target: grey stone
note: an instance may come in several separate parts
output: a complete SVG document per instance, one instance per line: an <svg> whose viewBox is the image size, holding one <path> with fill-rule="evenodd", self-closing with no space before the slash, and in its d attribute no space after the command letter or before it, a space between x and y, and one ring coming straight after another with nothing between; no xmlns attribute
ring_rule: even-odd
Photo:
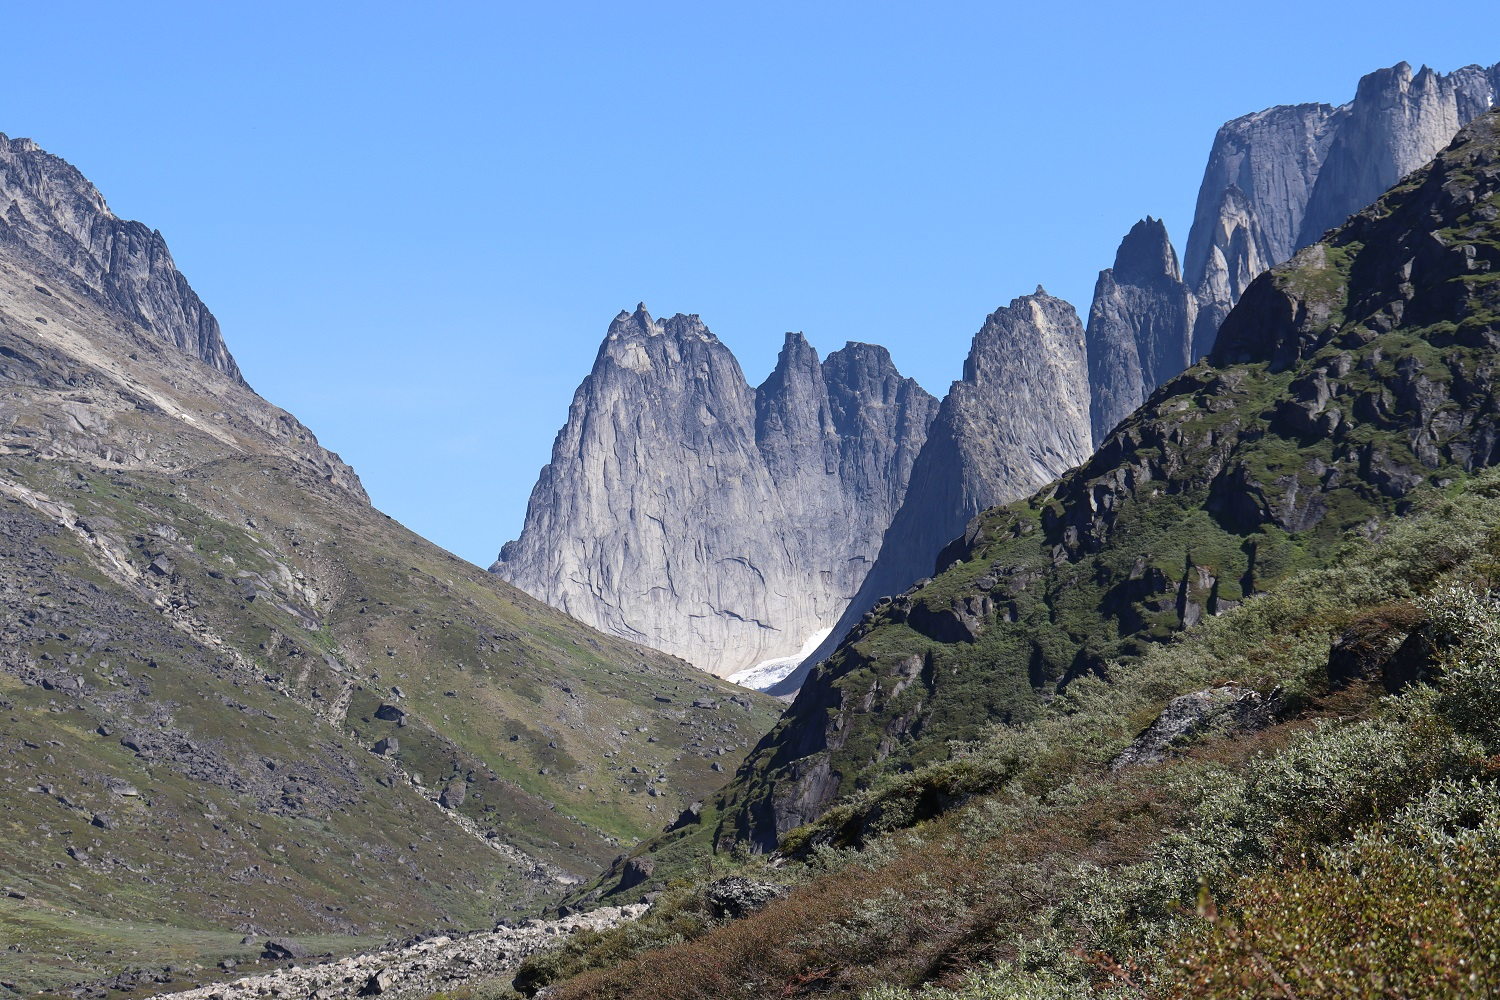
<svg viewBox="0 0 1500 1000"><path fill-rule="evenodd" d="M456 809L464 803L467 797L467 784L461 780L456 780L447 784L440 794L439 803L445 808Z"/></svg>
<svg viewBox="0 0 1500 1000"><path fill-rule="evenodd" d="M268 938L262 945L261 958L274 961L305 959L311 954L304 946L294 939L288 937Z"/></svg>
<svg viewBox="0 0 1500 1000"><path fill-rule="evenodd" d="M1218 328L1254 278L1319 239L1325 231L1366 206L1406 174L1428 162L1468 122L1494 105L1500 94L1500 64L1487 68L1472 65L1444 75L1425 68L1416 73L1404 62L1362 77L1353 100L1339 107L1320 104L1280 106L1238 118L1223 126L1216 137L1200 189L1184 260L1184 279L1194 291L1198 305L1192 352L1196 358L1212 349Z"/></svg>
<svg viewBox="0 0 1500 1000"><path fill-rule="evenodd" d="M914 465L906 497L886 532L876 563L828 639L789 676L768 690L778 695L794 692L811 666L827 654L879 598L903 591L915 581L931 574L941 549L963 533L969 520L986 508L1026 496L1086 459L1091 451L1084 328L1072 306L1039 288L991 314L976 334L960 380L951 384Z"/></svg>
<svg viewBox="0 0 1500 1000"><path fill-rule="evenodd" d="M1267 697L1251 689L1226 684L1173 698L1154 721L1123 751L1111 762L1111 769L1117 771L1130 767L1161 762L1209 731L1248 732L1263 728L1273 721L1278 700L1274 695Z"/></svg>
<svg viewBox="0 0 1500 1000"><path fill-rule="evenodd" d="M852 343L821 361L801 334L789 334L773 374L753 391L731 353L695 315L654 320L643 307L616 317L533 491L521 537L505 546L492 570L521 589L597 628L679 656L710 672L728 676L765 660L797 654L811 636L832 626L862 583L897 506L937 405L935 399L897 372L883 348Z"/></svg>
<svg viewBox="0 0 1500 1000"><path fill-rule="evenodd" d="M760 909L789 892L790 888L782 884L753 880L743 876L733 876L711 882L706 888L704 898L714 919L740 919Z"/></svg>
<svg viewBox="0 0 1500 1000"><path fill-rule="evenodd" d="M1119 246L1113 267L1099 273L1086 330L1091 406L1090 418L1093 441L1096 445L1124 418L1138 408L1158 385L1182 372L1191 362L1191 338L1197 302L1180 275L1178 263L1163 223L1148 216L1134 226Z"/></svg>

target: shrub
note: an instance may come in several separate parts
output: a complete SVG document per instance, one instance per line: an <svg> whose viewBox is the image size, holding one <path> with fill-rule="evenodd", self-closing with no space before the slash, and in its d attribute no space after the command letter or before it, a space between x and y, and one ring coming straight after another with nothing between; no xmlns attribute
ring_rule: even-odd
<svg viewBox="0 0 1500 1000"><path fill-rule="evenodd" d="M1441 858L1383 839L1371 839L1345 852L1336 865L1304 864L1247 878L1236 885L1234 910L1221 913L1209 901L1202 907L1203 921L1168 950L1158 987L1164 997L1236 1000L1279 996L1304 1000L1358 1000L1479 998L1500 995L1500 865L1495 856L1460 845Z"/></svg>

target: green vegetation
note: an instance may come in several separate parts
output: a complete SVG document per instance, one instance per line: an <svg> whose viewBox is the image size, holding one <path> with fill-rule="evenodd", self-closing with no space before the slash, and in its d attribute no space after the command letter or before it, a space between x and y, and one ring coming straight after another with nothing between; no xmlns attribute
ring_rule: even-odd
<svg viewBox="0 0 1500 1000"><path fill-rule="evenodd" d="M1495 876L1500 859L1500 597L1500 474L1488 473L1389 526L1378 538L1350 538L1329 567L1308 571L1112 671L1112 680L1081 678L1023 722L994 726L944 760L889 778L787 840L788 862L728 856L670 887L655 910L632 926L571 940L563 950L527 963L520 985L559 982L559 998L701 998L813 994L873 1000L1277 995L1282 980L1299 996L1487 996L1500 989ZM1108 765L1172 696L1231 681L1280 699L1277 720L1264 729L1210 728L1164 763L1111 773ZM1422 640L1428 680L1385 696L1378 666L1341 686L1329 674L1330 647L1346 635L1373 636L1384 627ZM713 920L705 900L713 881L733 872L790 886L791 894L743 920ZM912 809L937 790L959 804L926 821L913 821ZM863 826L859 846L839 846L856 820Z"/></svg>
<svg viewBox="0 0 1500 1000"><path fill-rule="evenodd" d="M625 846L662 829L688 802L708 797L725 777L711 763L735 764L775 716L777 703L711 679L679 661L601 636L415 537L384 516L284 464L260 459L226 459L174 477L12 457L4 480L70 509L63 520L14 499L0 502L7 543L3 586L15 623L12 667L0 675L0 887L26 898L0 900L0 937L20 950L0 953L0 978L29 990L140 968L204 965L245 957L244 935L288 934L335 953L418 931L477 928L553 905L574 880L595 873ZM696 711L691 702L708 694L721 708ZM385 737L398 744L383 757L370 751ZM658 774L671 795L646 794ZM376 717L383 703L400 707L397 718Z"/></svg>

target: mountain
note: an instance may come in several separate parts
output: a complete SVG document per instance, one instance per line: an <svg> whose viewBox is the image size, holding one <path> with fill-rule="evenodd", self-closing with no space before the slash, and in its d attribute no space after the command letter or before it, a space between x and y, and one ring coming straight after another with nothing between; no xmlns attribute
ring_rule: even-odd
<svg viewBox="0 0 1500 1000"><path fill-rule="evenodd" d="M1102 441L1113 428L1140 405L1155 388L1191 365L1189 333L1196 313L1196 299L1181 278L1178 262L1163 223L1148 216L1132 228L1118 249L1113 267L1100 272L1095 288L1086 331L1091 408L1090 421L1093 441Z"/></svg>
<svg viewBox="0 0 1500 1000"><path fill-rule="evenodd" d="M988 316L973 340L961 379L951 384L913 467L906 497L886 532L874 566L827 640L769 691L781 695L794 693L811 666L833 649L839 638L881 596L900 591L932 571L933 557L980 510L1024 495L1082 461L1090 448L1088 400L1078 389L1088 383L1084 330L1072 306L1038 288L1035 293L1017 298Z"/></svg>
<svg viewBox="0 0 1500 1000"><path fill-rule="evenodd" d="M1468 66L1446 75L1401 64L1362 77L1353 100L1339 107L1322 104L1282 105L1234 119L1217 131L1201 183L1181 277L1164 231L1149 219L1133 228L1122 243L1115 267L1101 274L1089 313L1090 367L1094 438L1098 442L1161 383L1209 351L1224 317L1256 276L1318 239L1414 169L1428 162L1462 126L1500 100L1500 67ZM1121 279L1122 264L1134 277Z"/></svg>
<svg viewBox="0 0 1500 1000"><path fill-rule="evenodd" d="M616 317L532 493L522 534L505 546L491 571L538 598L604 631L677 655L714 674L743 675L765 661L790 658L792 664L834 624L872 565L883 533L900 503L937 403L913 381L901 376L882 347L852 343L821 361L801 334L789 334L773 374L757 389L750 389L734 356L695 315L655 321L642 306Z"/></svg>
<svg viewBox="0 0 1500 1000"><path fill-rule="evenodd" d="M444 926L474 927L550 901L712 790L774 717L775 703L703 675L686 663L595 632L415 536L370 506L355 473L291 416L246 386L211 316L176 269L159 234L115 217L79 172L26 140L0 139L0 605L0 805L18 821L1 826L0 979L22 991L135 970L253 958L264 934L296 935L312 951L348 950L381 938Z"/></svg>
<svg viewBox="0 0 1500 1000"><path fill-rule="evenodd" d="M656 899L637 922L529 959L512 981L519 992L565 1000L704 1000L732 995L939 1000L1140 995L1166 998L1491 996L1500 991L1500 775L1500 603L1495 586L1500 534L1500 385L1500 109L1471 123L1439 157L1326 238L1253 283L1226 322L1213 355L1163 387L1109 435L1091 461L1027 500L987 511L945 553L939 574L876 610L809 680L788 714L721 795L619 864L582 898ZM721 852L711 865L692 855L713 841Z"/></svg>
<svg viewBox="0 0 1500 1000"><path fill-rule="evenodd" d="M720 802L715 840L770 849L789 831L822 815L835 801L899 771L946 757L952 741L970 739L990 723L1025 721L1068 680L1113 673L1184 628L1233 608L1295 572L1324 565L1348 539L1500 459L1495 357L1500 341L1500 124L1499 112L1476 120L1427 168L1413 174L1331 235L1254 281L1226 320L1211 357L1164 385L1106 438L1092 458L1026 500L988 511L943 552L937 577L875 607L810 676L777 727L759 744Z"/></svg>
<svg viewBox="0 0 1500 1000"><path fill-rule="evenodd" d="M1202 182L1185 256L1185 279L1196 295L1200 306L1193 333L1192 357L1206 354L1224 317L1255 277L1315 241L1445 147L1460 127L1500 101L1500 64L1487 68L1472 65L1444 75L1425 67L1416 73L1404 62L1361 78L1353 101L1338 107L1316 104L1277 107L1230 121L1216 135Z"/></svg>
<svg viewBox="0 0 1500 1000"><path fill-rule="evenodd" d="M58 158L48 156L30 139L0 139L0 197L6 202L0 237L12 255L50 269L61 269L100 307L128 318L139 332L160 343L170 344L237 381L243 380L222 339L218 324L177 270L161 234L137 222L121 220L108 210L101 195L77 170Z"/></svg>

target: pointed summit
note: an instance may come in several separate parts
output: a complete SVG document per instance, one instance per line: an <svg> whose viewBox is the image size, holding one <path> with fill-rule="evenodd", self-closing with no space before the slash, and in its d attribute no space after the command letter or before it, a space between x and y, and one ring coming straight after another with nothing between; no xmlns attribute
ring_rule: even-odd
<svg viewBox="0 0 1500 1000"><path fill-rule="evenodd" d="M1117 281L1129 284L1145 284L1165 276L1173 280L1181 280L1177 256L1169 240L1165 224L1160 220L1148 216L1132 227L1119 245L1112 270Z"/></svg>
<svg viewBox="0 0 1500 1000"><path fill-rule="evenodd" d="M1180 277L1176 256L1162 221L1149 217L1135 224L1119 245L1113 268L1102 271L1097 279L1087 330L1092 436L1096 443L1145 400L1156 386L1184 370L1191 363L1191 338L1196 309L1193 297Z"/></svg>
<svg viewBox="0 0 1500 1000"><path fill-rule="evenodd" d="M694 313L653 320L643 306L614 318L592 372L579 387L549 464L536 482L521 537L505 546L492 570L530 594L606 631L682 657L708 671L729 675L793 655L834 623L864 578L899 499L937 403L894 370L874 372L853 388L831 384L817 353L801 333L788 333L775 370L759 389L751 391L735 358Z"/></svg>
<svg viewBox="0 0 1500 1000"><path fill-rule="evenodd" d="M952 384L914 461L905 497L884 536L877 560L829 641L834 642L881 597L902 592L914 581L930 574L937 555L980 510L1024 496L1087 458L1091 447L1086 385L1087 369L1083 328L1073 307L1038 287L1037 292L1019 297L989 315L974 337L962 379ZM784 695L795 690L811 666L831 648L826 641L772 692Z"/></svg>

